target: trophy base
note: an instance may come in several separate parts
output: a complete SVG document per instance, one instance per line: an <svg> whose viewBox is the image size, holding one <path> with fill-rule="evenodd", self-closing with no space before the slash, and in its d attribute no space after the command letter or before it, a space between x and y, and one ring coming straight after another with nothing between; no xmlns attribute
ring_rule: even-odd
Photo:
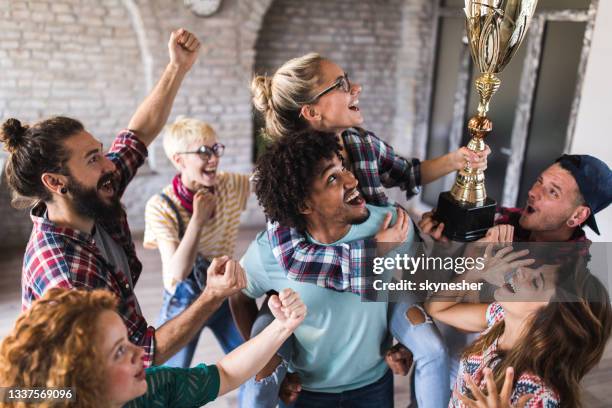
<svg viewBox="0 0 612 408"><path fill-rule="evenodd" d="M494 220L496 208L496 201L487 197L484 204L480 207L472 204L458 202L451 196L450 192L442 192L439 197L435 218L439 221L445 224L444 231L444 235L453 241L470 242L481 238L485 236L488 229L494 225Z"/></svg>

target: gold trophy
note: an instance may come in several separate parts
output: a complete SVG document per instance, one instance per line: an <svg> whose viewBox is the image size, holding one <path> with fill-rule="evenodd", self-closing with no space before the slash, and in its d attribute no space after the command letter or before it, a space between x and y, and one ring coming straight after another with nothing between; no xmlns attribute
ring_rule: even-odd
<svg viewBox="0 0 612 408"><path fill-rule="evenodd" d="M472 137L467 146L471 150L476 152L485 151L484 137L493 129L492 122L487 116L490 101L502 83L497 76L505 67L516 53L526 34L538 0L465 0L466 28L472 57L481 74L474 83L479 95L478 113L468 121L468 130ZM469 162L458 172L455 182L450 192L440 193L436 215L437 220L445 223L445 235L455 241L471 241L482 237L493 224L495 213L496 201L486 196L484 171L471 168Z"/></svg>

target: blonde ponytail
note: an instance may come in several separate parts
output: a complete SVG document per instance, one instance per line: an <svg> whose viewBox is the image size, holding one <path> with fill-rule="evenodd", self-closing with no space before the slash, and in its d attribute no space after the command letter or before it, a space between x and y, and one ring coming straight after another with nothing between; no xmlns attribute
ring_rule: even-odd
<svg viewBox="0 0 612 408"><path fill-rule="evenodd" d="M263 114L265 121L265 135L271 139L276 139L294 134L307 128L308 124L300 115L301 107L313 98L316 93L316 88L320 80L320 64L325 59L316 53L310 53L303 56L289 60L278 69L272 77L262 76L257 76L252 80L251 89L255 108Z"/></svg>

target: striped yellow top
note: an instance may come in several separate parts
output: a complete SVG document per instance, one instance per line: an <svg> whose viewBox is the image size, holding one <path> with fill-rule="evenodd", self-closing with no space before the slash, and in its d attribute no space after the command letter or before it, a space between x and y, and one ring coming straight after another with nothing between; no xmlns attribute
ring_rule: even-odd
<svg viewBox="0 0 612 408"><path fill-rule="evenodd" d="M250 190L249 174L244 174L220 172L215 190L217 197L217 203L213 220L206 224L200 234L198 252L209 260L215 257L226 255L233 256L233 255L241 214L245 209ZM158 241L164 240L179 243L178 222L174 211L157 193L147 201L145 212L145 220L144 247L150 249L158 248ZM183 221L185 230L187 228L191 215L181 204L173 189L172 183L162 190L173 202L177 208Z"/></svg>

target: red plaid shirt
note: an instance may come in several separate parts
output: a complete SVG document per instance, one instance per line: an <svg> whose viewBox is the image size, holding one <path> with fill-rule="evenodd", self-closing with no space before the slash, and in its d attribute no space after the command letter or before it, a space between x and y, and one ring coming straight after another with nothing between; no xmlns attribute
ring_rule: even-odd
<svg viewBox="0 0 612 408"><path fill-rule="evenodd" d="M25 252L22 279L22 309L28 309L33 301L41 297L47 289L55 287L94 289L101 288L109 290L119 297L119 312L127 327L130 339L133 343L143 346L145 351L145 366L152 365L154 353L154 327L148 325L143 315L127 274L131 274L131 280L135 286L142 270L142 264L138 260L125 213L113 224L105 223L99 224L126 253L130 270L124 271L117 269L103 258L91 234L57 226L47 218L45 203L40 203L31 210L33 230ZM147 148L131 131L121 131L114 141L107 156L117 167L117 178L120 197L124 193L125 189L147 157Z"/></svg>

